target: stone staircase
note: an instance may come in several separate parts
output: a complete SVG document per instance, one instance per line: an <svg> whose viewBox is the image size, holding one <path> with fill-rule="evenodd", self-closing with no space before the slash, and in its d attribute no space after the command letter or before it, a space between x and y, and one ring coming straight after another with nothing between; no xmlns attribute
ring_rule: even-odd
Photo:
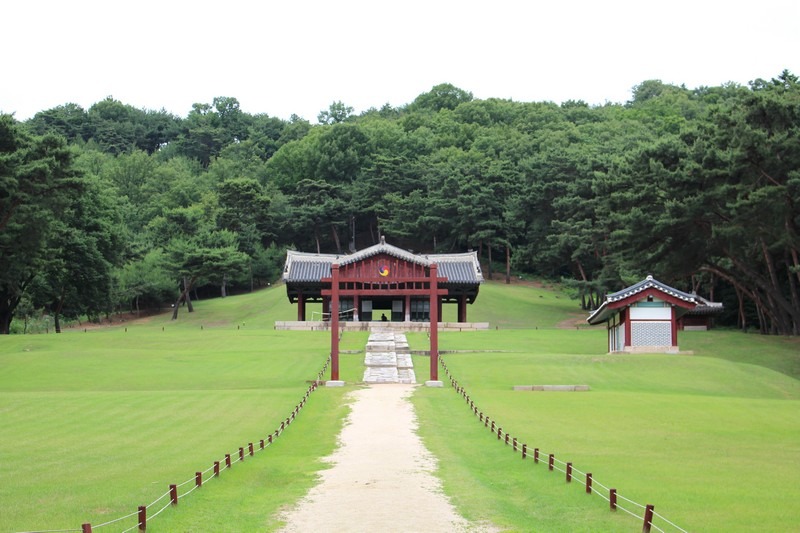
<svg viewBox="0 0 800 533"><path fill-rule="evenodd" d="M374 330L369 337L365 352L365 370L363 379L365 383L416 383L409 346L404 333L387 330Z"/></svg>

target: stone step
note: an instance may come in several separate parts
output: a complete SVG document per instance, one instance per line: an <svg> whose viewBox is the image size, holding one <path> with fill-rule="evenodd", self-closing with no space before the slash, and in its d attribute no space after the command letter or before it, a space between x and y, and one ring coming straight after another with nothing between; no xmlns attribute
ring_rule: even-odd
<svg viewBox="0 0 800 533"><path fill-rule="evenodd" d="M387 331L378 331L370 334L366 347L364 360L365 368L363 382L368 383L415 383L416 379L413 369L413 365L407 340L404 334Z"/></svg>

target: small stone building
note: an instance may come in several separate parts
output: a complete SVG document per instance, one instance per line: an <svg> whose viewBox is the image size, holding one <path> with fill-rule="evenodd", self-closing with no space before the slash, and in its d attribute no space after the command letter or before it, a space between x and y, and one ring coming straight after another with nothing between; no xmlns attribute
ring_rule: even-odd
<svg viewBox="0 0 800 533"><path fill-rule="evenodd" d="M608 331L608 352L662 352L677 353L679 349L677 335L680 319L689 313L703 310L707 314L717 312L722 309L722 304L712 302L669 286L655 279L651 276L623 290L607 295L605 300L587 319L588 323L594 325L605 323Z"/></svg>

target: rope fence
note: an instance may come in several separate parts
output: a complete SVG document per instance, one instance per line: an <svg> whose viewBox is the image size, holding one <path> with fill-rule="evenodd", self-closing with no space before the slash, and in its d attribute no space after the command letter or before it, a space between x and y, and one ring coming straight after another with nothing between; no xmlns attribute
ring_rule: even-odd
<svg viewBox="0 0 800 533"><path fill-rule="evenodd" d="M226 469L239 462L244 462L245 455L252 456L258 451L262 451L284 432L305 405L309 397L318 387L322 381L330 363L330 356L315 379L306 391L302 399L280 425L264 439L260 439L257 446L253 443L248 443L246 447L239 447L235 460L227 453L221 461L214 461L213 465L204 471L197 471L194 476L179 484L171 484L168 491L147 505L139 506L137 511L131 513L94 526L90 523L85 523L76 529L38 530L31 530L23 533L65 533L72 532L91 533L96 530L136 517L136 523L121 532L126 533L139 529L142 533L146 530L148 521L151 521L168 508L177 505L179 500L187 496L213 479L219 477L221 472L221 464ZM165 498L169 499L167 503L151 514L147 512ZM180 495L178 489L191 483L195 484ZM213 476L206 475L213 471Z"/></svg>
<svg viewBox="0 0 800 533"><path fill-rule="evenodd" d="M649 533L654 530L663 533L673 532L688 533L688 532L656 512L651 504L643 505L619 494L616 488L610 488L595 480L591 473L583 472L574 467L571 462L566 462L556 458L554 454L544 454L538 448L534 448L532 456L534 465L546 462L549 471L557 471L564 474L566 483L576 482L584 486L587 494L596 495L608 502L611 511L621 510L635 518L642 520L642 533ZM440 354L439 363L454 389L466 401L473 413L484 426L490 429L491 433L497 435L497 440L512 448L515 453L520 451L522 459L527 459L531 457L528 445L520 442L501 427L499 423L483 413L476 405L464 388L460 385L451 374L444 359ZM657 517L660 525L653 523ZM621 502L626 503L624 507Z"/></svg>

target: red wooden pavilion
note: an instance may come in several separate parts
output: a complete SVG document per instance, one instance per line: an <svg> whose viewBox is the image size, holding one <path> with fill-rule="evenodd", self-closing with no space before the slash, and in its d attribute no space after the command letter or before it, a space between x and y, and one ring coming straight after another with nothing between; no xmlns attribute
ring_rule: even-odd
<svg viewBox="0 0 800 533"><path fill-rule="evenodd" d="M430 331L430 373L432 382L438 380L438 327L442 314L442 304L458 304L458 322L467 322L467 305L475 301L483 277L476 252L452 254L416 254L388 244L382 237L380 243L355 253L346 255L320 254L288 251L283 277L290 302L298 304L297 321L306 321L306 304L321 301L324 319L330 321L331 341L331 380L339 380L339 326L341 321L428 322Z"/></svg>

